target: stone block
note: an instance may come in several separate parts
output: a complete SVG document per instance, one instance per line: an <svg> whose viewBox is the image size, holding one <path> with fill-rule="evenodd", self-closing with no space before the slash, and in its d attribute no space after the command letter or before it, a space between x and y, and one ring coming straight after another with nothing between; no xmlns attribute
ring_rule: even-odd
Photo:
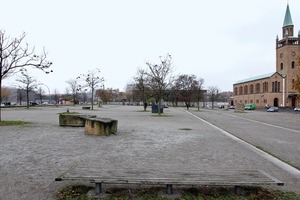
<svg viewBox="0 0 300 200"><path fill-rule="evenodd" d="M85 125L86 118L92 118L97 116L89 115L85 115L75 114L67 113L65 114L60 114L59 117L59 125L62 126L80 127L84 127Z"/></svg>
<svg viewBox="0 0 300 200"><path fill-rule="evenodd" d="M117 131L117 126L118 122L119 121L108 118L87 118L85 122L85 133L91 135L102 135L107 136L113 134L115 134Z"/></svg>

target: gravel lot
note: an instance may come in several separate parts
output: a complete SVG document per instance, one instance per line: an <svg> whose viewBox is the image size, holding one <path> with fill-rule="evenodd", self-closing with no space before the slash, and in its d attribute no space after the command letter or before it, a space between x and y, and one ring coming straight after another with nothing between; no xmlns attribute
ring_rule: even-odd
<svg viewBox="0 0 300 200"><path fill-rule="evenodd" d="M263 170L285 183L283 190L294 191L300 194L300 178L295 177L239 143L233 140L216 129L194 117L181 108L169 108L164 110L170 117L152 117L150 112L141 112L143 108L135 106L105 106L92 111L70 106L71 107L38 107L28 109L22 108L8 108L2 109L2 120L24 120L32 123L22 126L1 126L0 131L0 199L55 199L56 192L61 188L75 182L54 182L55 178L73 166L83 164L92 166L96 165L100 168L124 168L158 170L202 170L214 168L221 169L258 169ZM287 113L274 113L252 112L240 114L229 111L206 111L197 112L191 109L190 112L213 123L238 136L271 152L287 160L299 167L299 149L300 137L299 133L281 129L269 126L259 125L253 122L231 116L241 117L278 125L300 131L300 126L297 122L300 116ZM67 108L73 111L85 114L92 114L101 117L109 117L118 120L118 134L107 137L97 137L85 135L84 128L60 127L58 123L58 113L66 111Z"/></svg>

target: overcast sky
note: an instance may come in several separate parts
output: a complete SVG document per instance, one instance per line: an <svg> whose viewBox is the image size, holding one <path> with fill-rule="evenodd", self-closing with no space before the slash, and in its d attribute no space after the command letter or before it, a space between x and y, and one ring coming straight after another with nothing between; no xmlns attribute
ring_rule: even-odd
<svg viewBox="0 0 300 200"><path fill-rule="evenodd" d="M54 72L48 75L38 71L32 72L32 76L49 87L51 92L56 89L63 94L68 86L67 81L96 68L100 68L101 74L105 79L105 87L119 88L122 92L127 84L131 81L138 68L146 68L145 62L149 61L154 63L159 61L159 56L164 56L168 53L172 55L175 70L173 75L182 74L193 74L205 80L205 87L216 86L223 91L232 91L232 86L236 81L258 75L275 72L275 44L276 34L281 39L281 31L287 4L286 0L193 0L85 0L1 0L1 23L0 28L12 37L19 37L23 32L27 32L26 41L40 53L44 46L48 53L48 59L54 63L52 67ZM300 1L290 0L289 3L296 36L300 27ZM14 76L8 80L4 80L4 85L12 85L14 81Z"/></svg>

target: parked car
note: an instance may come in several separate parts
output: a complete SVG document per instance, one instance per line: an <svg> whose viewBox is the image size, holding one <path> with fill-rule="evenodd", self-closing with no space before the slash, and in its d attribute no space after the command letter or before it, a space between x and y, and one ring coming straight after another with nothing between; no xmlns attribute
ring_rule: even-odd
<svg viewBox="0 0 300 200"><path fill-rule="evenodd" d="M300 111L300 106L298 106L294 108L294 111Z"/></svg>
<svg viewBox="0 0 300 200"><path fill-rule="evenodd" d="M230 107L229 105L229 109L235 109L237 107L235 105L231 105Z"/></svg>
<svg viewBox="0 0 300 200"><path fill-rule="evenodd" d="M256 105L254 104L246 104L245 109L246 110L255 110L256 109Z"/></svg>
<svg viewBox="0 0 300 200"><path fill-rule="evenodd" d="M278 112L279 108L278 110L278 107L275 107L274 106L270 107L268 110L267 108L267 112Z"/></svg>
<svg viewBox="0 0 300 200"><path fill-rule="evenodd" d="M36 102L32 102L32 100L29 104L32 106L38 105L38 103Z"/></svg>

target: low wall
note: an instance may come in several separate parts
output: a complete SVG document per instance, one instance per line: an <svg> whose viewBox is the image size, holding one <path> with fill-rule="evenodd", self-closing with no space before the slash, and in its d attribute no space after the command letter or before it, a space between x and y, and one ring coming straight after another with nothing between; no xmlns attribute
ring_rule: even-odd
<svg viewBox="0 0 300 200"><path fill-rule="evenodd" d="M67 113L65 114L60 114L59 117L59 125L62 126L80 127L85 127L86 118L93 118L97 116L89 115L85 115L75 114Z"/></svg>
<svg viewBox="0 0 300 200"><path fill-rule="evenodd" d="M91 135L103 135L107 136L113 134L115 134L117 131L117 127L118 121L116 120L111 119L107 118L87 118L85 122L85 133Z"/></svg>

